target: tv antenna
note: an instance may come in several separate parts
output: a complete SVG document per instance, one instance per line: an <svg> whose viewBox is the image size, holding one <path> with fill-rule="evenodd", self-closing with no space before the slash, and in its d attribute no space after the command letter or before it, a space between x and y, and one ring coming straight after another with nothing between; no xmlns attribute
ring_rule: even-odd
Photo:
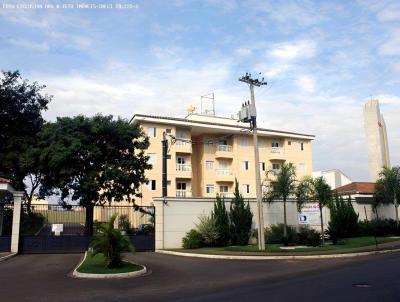
<svg viewBox="0 0 400 302"><path fill-rule="evenodd" d="M215 98L214 93L211 93L201 96L201 114L215 116Z"/></svg>

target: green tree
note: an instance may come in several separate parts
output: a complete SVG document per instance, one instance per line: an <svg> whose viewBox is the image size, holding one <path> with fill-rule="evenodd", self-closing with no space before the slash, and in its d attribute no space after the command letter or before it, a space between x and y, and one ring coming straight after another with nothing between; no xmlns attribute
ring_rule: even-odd
<svg viewBox="0 0 400 302"><path fill-rule="evenodd" d="M41 196L58 195L63 202L68 196L73 201L78 201L80 205L85 206L87 211L86 220L88 235L91 235L93 220L93 205L115 202L125 200L134 204L135 198L142 195L138 193L140 185L147 181L144 174L151 166L147 163L148 159L144 152L148 147L148 139L143 133L138 124L130 124L126 121L121 119L114 120L111 116L97 115L91 118L82 116L58 118L56 122L46 124L41 134L41 160L47 163L40 190Z"/></svg>
<svg viewBox="0 0 400 302"><path fill-rule="evenodd" d="M238 184L237 180L235 180L235 186L234 197L231 202L229 215L230 217L230 232L231 236L232 244L237 245L247 245L250 237L251 231L252 221L253 215L250 209L249 203L245 204L243 197L239 191Z"/></svg>
<svg viewBox="0 0 400 302"><path fill-rule="evenodd" d="M379 178L376 183L375 188L375 198L378 204L381 203L393 203L395 210L396 223L399 227L398 203L400 199L400 166L391 168L385 166L379 174Z"/></svg>
<svg viewBox="0 0 400 302"><path fill-rule="evenodd" d="M98 253L103 253L106 259L108 268L116 268L122 266L122 260L121 253L124 251L128 251L132 250L132 245L130 242L129 237L123 235L120 230L114 228L114 224L118 214L114 214L107 223L98 225L98 232L93 238L91 245L92 246L94 255Z"/></svg>
<svg viewBox="0 0 400 302"><path fill-rule="evenodd" d="M284 217L284 238L287 238L288 231L287 228L287 216L286 203L289 196L295 194L296 182L296 175L295 166L291 163L283 163L278 173L272 170L266 172L266 176L268 180L270 180L271 186L268 191L264 194L264 198L269 202L278 201L276 200L282 199L284 209L283 213ZM272 182L270 179L270 174L276 175L276 179Z"/></svg>
<svg viewBox="0 0 400 302"><path fill-rule="evenodd" d="M217 245L221 246L225 246L229 244L230 237L229 224L229 216L227 211L225 205L224 199L217 195L216 200L214 203L214 207L213 214L215 221L216 226L218 233Z"/></svg>
<svg viewBox="0 0 400 302"><path fill-rule="evenodd" d="M334 244L337 243L338 238L346 238L354 236L356 233L358 225L358 221L359 215L355 211L351 203L350 197L346 201L342 197L335 193L333 200L329 207L330 209L330 221L328 227L329 233Z"/></svg>
<svg viewBox="0 0 400 302"><path fill-rule="evenodd" d="M10 179L14 187L18 190L25 191L28 207L39 185L42 177L39 163L40 149L37 148L38 142L38 135L42 128L45 122L42 116L42 112L46 110L49 103L52 97L41 93L45 86L38 85L36 82L31 83L27 80L22 80L19 71L9 72L3 72L0 76L0 123L1 127L0 136L0 175ZM24 181L28 181L27 185Z"/></svg>

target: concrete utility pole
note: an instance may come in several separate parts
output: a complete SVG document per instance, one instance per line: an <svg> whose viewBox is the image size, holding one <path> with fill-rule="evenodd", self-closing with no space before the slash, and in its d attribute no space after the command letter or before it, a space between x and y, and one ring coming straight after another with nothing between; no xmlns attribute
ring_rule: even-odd
<svg viewBox="0 0 400 302"><path fill-rule="evenodd" d="M246 73L246 75L240 78L239 77L239 81L249 84L251 99L251 103L243 104L241 111L239 111L239 119L243 122L250 122L251 128L253 132L254 156L255 161L256 185L257 214L258 240L258 246L261 251L265 250L264 225L263 208L262 199L261 182L260 171L259 158L258 139L257 135L256 110L254 92L254 86L259 87L268 83L264 82L264 78L260 80L251 78L251 74Z"/></svg>

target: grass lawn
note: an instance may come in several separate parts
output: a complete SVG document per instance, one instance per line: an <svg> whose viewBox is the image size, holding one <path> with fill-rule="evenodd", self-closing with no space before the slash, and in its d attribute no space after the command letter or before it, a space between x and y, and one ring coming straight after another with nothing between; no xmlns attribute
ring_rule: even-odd
<svg viewBox="0 0 400 302"><path fill-rule="evenodd" d="M80 266L77 271L81 273L100 274L104 274L123 273L138 271L144 268L143 266L137 265L129 262L123 261L123 267L110 269L105 266L105 258L103 254L97 254L93 256L89 251L85 260Z"/></svg>
<svg viewBox="0 0 400 302"><path fill-rule="evenodd" d="M321 246L315 247L300 248L285 250L280 249L281 244L266 244L266 252L260 252L258 249L258 245L236 246L218 247L211 247L197 249L200 251L203 252L211 251L209 252L235 252L258 253L284 253L286 254L302 252L306 253L315 254L320 252L327 253L334 253L338 251L342 252L346 252L346 250L352 251L354 249L373 246L369 249L374 251L375 247L375 238L371 236L372 237L362 237L350 238L343 240L336 245L328 244L322 247ZM386 237L377 237L378 244L389 242L398 241L400 240L400 238ZM190 250L194 252L196 250Z"/></svg>

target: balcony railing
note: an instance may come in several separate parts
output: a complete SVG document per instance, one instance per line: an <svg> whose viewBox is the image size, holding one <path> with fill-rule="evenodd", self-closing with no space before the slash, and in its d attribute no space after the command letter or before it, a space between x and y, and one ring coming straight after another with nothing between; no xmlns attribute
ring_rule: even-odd
<svg viewBox="0 0 400 302"><path fill-rule="evenodd" d="M230 145L218 145L217 147L217 151L230 152L232 152L232 146Z"/></svg>
<svg viewBox="0 0 400 302"><path fill-rule="evenodd" d="M278 154L285 154L285 149L281 147L272 147L271 149L271 153Z"/></svg>
<svg viewBox="0 0 400 302"><path fill-rule="evenodd" d="M192 195L191 196L191 191L179 190L177 190L176 193L176 197L191 197Z"/></svg>
<svg viewBox="0 0 400 302"><path fill-rule="evenodd" d="M188 145L191 146L192 144L191 140L187 139L188 140L184 139L186 140L177 139L175 142L175 145L179 146L186 145L184 146Z"/></svg>
<svg viewBox="0 0 400 302"><path fill-rule="evenodd" d="M177 171L190 172L192 171L191 165L189 164L178 164L177 163L176 168Z"/></svg>
<svg viewBox="0 0 400 302"><path fill-rule="evenodd" d="M217 194L221 197L226 198L231 198L235 195L231 192L220 192Z"/></svg>
<svg viewBox="0 0 400 302"><path fill-rule="evenodd" d="M217 175L225 176L229 176L233 175L233 172L229 169L217 169L216 171Z"/></svg>

